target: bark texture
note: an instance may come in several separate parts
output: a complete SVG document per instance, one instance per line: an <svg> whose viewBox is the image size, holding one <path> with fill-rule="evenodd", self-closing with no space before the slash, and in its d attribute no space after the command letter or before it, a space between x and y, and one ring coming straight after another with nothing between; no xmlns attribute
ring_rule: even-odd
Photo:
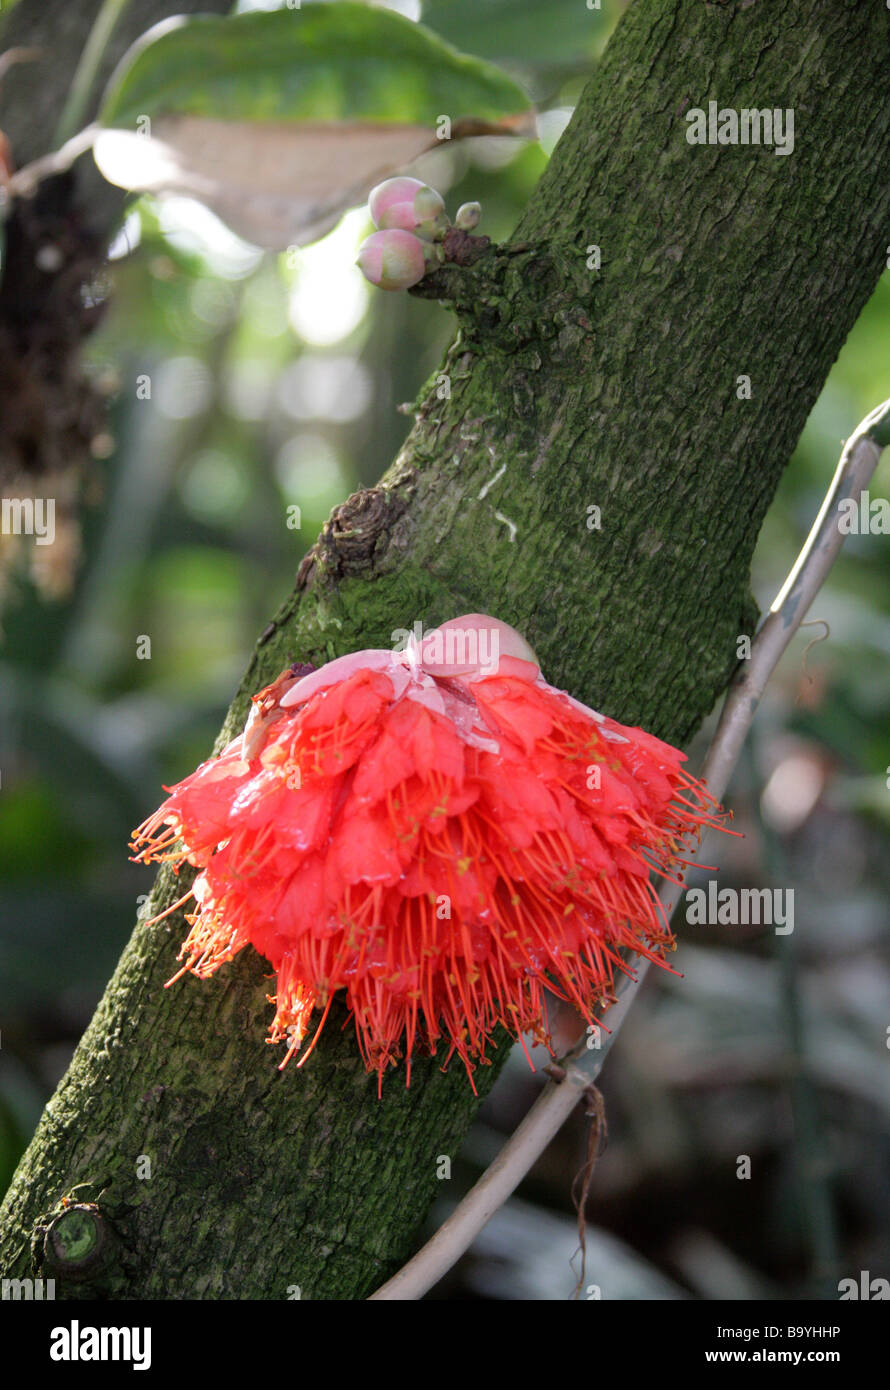
<svg viewBox="0 0 890 1390"><path fill-rule="evenodd" d="M756 621L748 587L749 561L766 508L836 353L883 269L890 213L890 12L875 3L639 0L628 8L513 238L467 267L443 269L432 288L456 309L461 329L443 367L451 395L433 380L419 398L416 427L384 480L338 507L300 571L295 592L261 638L220 739L241 727L250 694L294 660L320 662L358 647L390 645L393 629L486 610L526 631L550 680L617 718L682 742L708 711L734 666L737 637ZM391 1074L379 1103L350 1033L330 1024L307 1068L279 1073L263 1038L270 1014L264 963L246 953L209 983L185 980L164 994L184 926L174 917L158 928L139 927L17 1174L3 1210L0 1264L4 1276L55 1272L58 1296L286 1298L296 1285L304 1298L363 1298L403 1260L436 1189L436 1156L454 1154L477 1106L459 1064L444 1076L434 1060L415 1068L410 1092ZM684 112L712 100L723 107L794 108L795 152L782 158L769 147L688 145ZM44 1234L64 1197L95 1204L112 1237L79 1280ZM154 909L183 890L162 873ZM495 1066L476 1072L480 1093L494 1080ZM740 375L751 376L752 399L737 398ZM151 1157L151 1179L137 1177L140 1154ZM601 248L601 270L587 268L593 245Z"/></svg>

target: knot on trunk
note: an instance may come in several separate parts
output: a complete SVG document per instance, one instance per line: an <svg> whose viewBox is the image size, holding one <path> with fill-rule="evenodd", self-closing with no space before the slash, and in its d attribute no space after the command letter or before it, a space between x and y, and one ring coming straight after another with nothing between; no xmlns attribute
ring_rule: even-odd
<svg viewBox="0 0 890 1390"><path fill-rule="evenodd" d="M314 545L304 557L297 574L297 589L305 589L320 571L334 578L364 573L376 552L385 547L392 526L405 511L408 503L400 494L386 488L376 487L355 492L343 503L334 509Z"/></svg>

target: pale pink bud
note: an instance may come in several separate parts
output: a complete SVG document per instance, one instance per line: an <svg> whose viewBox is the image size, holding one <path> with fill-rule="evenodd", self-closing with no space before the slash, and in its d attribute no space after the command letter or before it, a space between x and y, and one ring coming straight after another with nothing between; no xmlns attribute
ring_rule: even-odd
<svg viewBox="0 0 890 1390"><path fill-rule="evenodd" d="M423 240L431 242L443 239L449 225L443 199L433 188L420 184L413 198L388 203L374 220L381 229L399 228L413 232ZM405 179L388 181L394 184L413 182Z"/></svg>
<svg viewBox="0 0 890 1390"><path fill-rule="evenodd" d="M423 243L409 231L397 228L376 231L361 244L356 262L364 276L373 284L384 290L396 290L407 289L420 281L427 268Z"/></svg>
<svg viewBox="0 0 890 1390"><path fill-rule="evenodd" d="M421 664L427 674L444 677L474 677L497 674L501 660L509 658L505 670L517 670L508 663L516 660L537 668L537 658L532 648L517 630L484 614L472 613L447 621L424 635L420 644Z"/></svg>
<svg viewBox="0 0 890 1390"><path fill-rule="evenodd" d="M389 208L396 204L408 203L412 206L417 192L426 187L421 181L413 178L403 176L386 180L376 186L370 193L368 203L371 216L376 226L383 227L383 217Z"/></svg>
<svg viewBox="0 0 890 1390"><path fill-rule="evenodd" d="M418 220L415 213L413 202L407 201L390 204L380 215L377 225L382 229L401 229L414 232L417 226Z"/></svg>

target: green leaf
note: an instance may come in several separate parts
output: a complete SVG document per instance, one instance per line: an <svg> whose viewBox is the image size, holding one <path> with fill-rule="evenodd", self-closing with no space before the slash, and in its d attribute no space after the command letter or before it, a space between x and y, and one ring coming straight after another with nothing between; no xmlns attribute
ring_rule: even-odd
<svg viewBox="0 0 890 1390"><path fill-rule="evenodd" d="M93 146L96 161L107 180L131 190L186 193L199 198L248 240L276 250L313 239L331 228L345 209L362 201L375 182L406 167L441 139L493 133L534 134L529 100L520 86L494 66L462 54L425 29L389 11L357 3L334 2L290 10L172 20L154 28L130 50L113 77L99 117L104 127Z"/></svg>
<svg viewBox="0 0 890 1390"><path fill-rule="evenodd" d="M464 55L426 29L390 11L346 1L338 3L307 5L300 9L249 13L228 17L202 16L165 22L149 31L127 54L112 79L99 117L104 125L132 127L141 116L193 115L225 120L394 123L435 127L438 116L496 123L527 111L530 102L520 86L494 66Z"/></svg>
<svg viewBox="0 0 890 1390"><path fill-rule="evenodd" d="M548 65L587 67L615 21L611 8L589 9L583 0L549 0L545 8L539 0L423 0L423 22L447 40L459 39L463 49L499 62L507 62L524 70Z"/></svg>

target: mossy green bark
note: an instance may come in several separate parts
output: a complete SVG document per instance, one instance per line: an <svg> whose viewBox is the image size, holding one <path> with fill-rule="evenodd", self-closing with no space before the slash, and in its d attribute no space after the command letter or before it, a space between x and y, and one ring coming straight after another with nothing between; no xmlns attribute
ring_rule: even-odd
<svg viewBox="0 0 890 1390"><path fill-rule="evenodd" d="M836 353L883 269L890 214L890 13L877 3L707 4L694 0L639 0L627 10L512 240L467 268L442 270L434 287L457 308L461 331L444 364L451 395L431 383L406 446L381 484L339 507L301 570L295 592L261 639L220 738L241 728L250 695L292 660L320 661L361 646L390 645L392 630L482 609L519 626L535 645L548 678L613 716L679 742L692 732L721 690L736 661L736 639L756 621L748 590L749 562L763 515ZM44 1230L64 1197L97 1204L114 1233L106 1262L85 1281L57 1277L57 1296L284 1298L363 1298L404 1259L436 1189L436 1156L455 1153L477 1105L459 1064L443 1075L434 1060L415 1067L410 1091L392 1074L377 1101L376 1080L364 1074L351 1031L333 1018L306 1069L279 1072L263 1038L271 1014L266 966L246 952L207 984L188 979L164 993L184 926L175 916L156 928L139 925L67 1075L49 1106L3 1207L0 1270L6 1276L44 1272ZM796 145L788 158L765 148L689 146L683 111L714 99L722 106L795 108ZM154 910L182 888L162 873ZM751 377L752 399L737 398L737 377ZM495 1065L476 1074L481 1094L495 1077ZM601 270L587 269L591 246L601 247ZM141 1154L151 1160L151 1177L138 1177Z"/></svg>

